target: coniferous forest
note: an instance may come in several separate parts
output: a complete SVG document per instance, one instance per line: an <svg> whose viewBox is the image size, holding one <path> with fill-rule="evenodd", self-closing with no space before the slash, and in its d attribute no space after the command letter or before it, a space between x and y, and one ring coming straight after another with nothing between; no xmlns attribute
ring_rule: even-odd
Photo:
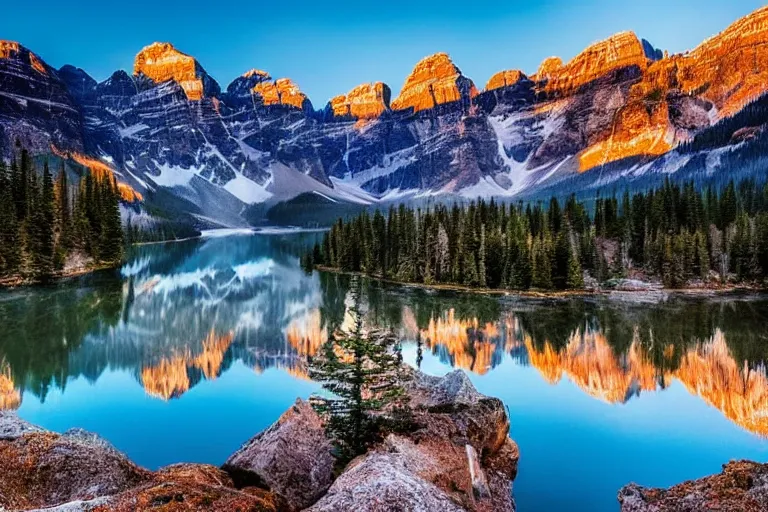
<svg viewBox="0 0 768 512"><path fill-rule="evenodd" d="M21 149L8 166L0 160L0 278L17 278L44 281L70 267L81 269L87 266L116 263L122 259L124 245L119 206L120 194L114 176L97 177L87 171L75 182L71 182L63 164L53 172L45 161L39 169L26 150Z"/></svg>
<svg viewBox="0 0 768 512"><path fill-rule="evenodd" d="M430 284L452 284L482 288L522 290L534 289L551 290L583 289L588 284L604 283L613 278L632 278L660 281L668 288L725 284L764 284L768 275L768 185L750 181L731 183L722 190L697 190L693 183L679 185L667 180L662 186L646 192L598 197L588 205L571 197L562 204L554 197L547 203L508 205L483 199L465 206L435 206L417 210L403 205L386 212L364 213L349 221L339 219L302 262L307 269L317 266L366 274L402 282Z"/></svg>

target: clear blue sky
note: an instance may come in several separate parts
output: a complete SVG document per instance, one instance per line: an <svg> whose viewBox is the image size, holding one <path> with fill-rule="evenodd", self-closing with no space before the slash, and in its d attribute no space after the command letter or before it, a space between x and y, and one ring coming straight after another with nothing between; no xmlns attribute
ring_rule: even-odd
<svg viewBox="0 0 768 512"><path fill-rule="evenodd" d="M516 68L531 74L545 56L558 55L567 61L587 45L622 30L631 30L671 53L688 50L742 16L764 5L764 0L479 0L458 2L425 0L358 1L259 0L197 1L133 0L129 2L38 0L34 2L4 2L0 24L0 39L18 40L56 68L69 63L83 68L100 81L118 69L131 70L135 53L153 41L170 41L180 50L196 57L206 70L225 88L232 79L253 67L266 70L275 77L288 76L295 80L319 109L331 97L364 82L382 80L397 94L407 74L421 57L440 51L448 52L459 67L481 87L496 70Z"/></svg>

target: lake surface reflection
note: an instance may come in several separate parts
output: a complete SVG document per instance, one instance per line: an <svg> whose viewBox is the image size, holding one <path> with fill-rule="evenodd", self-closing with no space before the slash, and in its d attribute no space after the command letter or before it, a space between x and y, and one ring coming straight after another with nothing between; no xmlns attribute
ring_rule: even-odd
<svg viewBox="0 0 768 512"><path fill-rule="evenodd" d="M366 280L362 283L367 323L391 328L403 338L406 360L429 373L442 374L454 368L465 368L480 391L503 399L510 411L513 438L521 445L521 459L515 494L520 510L617 510L616 490L629 481L664 486L718 471L721 464L733 458L768 459L768 380L765 363L768 352L768 302L764 299L674 299L659 305L615 303L602 299L537 300L404 288ZM52 287L0 292L0 409L17 409L23 418L59 432L75 426L98 432L142 465L154 468L181 460L219 464L244 441L268 425L299 396L306 397L319 387L307 377L306 357L315 353L333 330L348 322L350 277L324 273L304 274L296 256L320 234L278 234L222 237L137 247L122 270L98 273Z"/></svg>

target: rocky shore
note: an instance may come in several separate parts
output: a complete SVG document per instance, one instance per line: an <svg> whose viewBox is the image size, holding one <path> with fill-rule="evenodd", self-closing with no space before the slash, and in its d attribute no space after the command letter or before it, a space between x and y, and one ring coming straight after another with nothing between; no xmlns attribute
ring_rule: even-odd
<svg viewBox="0 0 768 512"><path fill-rule="evenodd" d="M438 379L415 372L405 385L414 413L414 428L405 434L391 433L339 472L321 420L307 402L298 400L276 423L243 445L221 468L202 464L175 464L153 472L139 467L97 435L75 429L59 435L29 424L12 413L0 413L0 510L51 510L56 512L161 510L268 511L434 511L515 511L511 485L517 473L518 448L508 435L510 423L502 401L479 394L461 370Z"/></svg>
<svg viewBox="0 0 768 512"><path fill-rule="evenodd" d="M342 469L336 467L332 447L325 436L322 420L307 402L299 399L273 425L244 444L220 468L203 464L180 463L152 471L139 467L99 436L76 428L59 435L23 421L13 412L0 412L0 511L100 512L115 511L167 511L342 512L346 511L479 512L515 512L511 482L516 478L519 453L516 443L508 436L510 423L502 401L479 394L461 369L440 378L414 372L405 386L414 414L414 428L406 433L391 433ZM631 484L619 490L618 501L620 512L755 512L768 510L768 464L741 461L725 464L722 473L665 489L653 489Z"/></svg>
<svg viewBox="0 0 768 512"><path fill-rule="evenodd" d="M685 482L667 489L645 488L635 484L629 484L620 490L618 496L621 512L763 512L768 511L768 465L749 461L733 461L724 465L722 473L696 480Z"/></svg>

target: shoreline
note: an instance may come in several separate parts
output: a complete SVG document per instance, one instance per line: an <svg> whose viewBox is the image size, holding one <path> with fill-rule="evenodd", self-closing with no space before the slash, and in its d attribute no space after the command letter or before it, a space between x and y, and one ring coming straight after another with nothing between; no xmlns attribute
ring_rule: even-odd
<svg viewBox="0 0 768 512"><path fill-rule="evenodd" d="M133 243L131 246L140 246L155 245L169 243L176 243L194 240L234 236L248 236L257 235L270 236L286 234L314 233L327 231L329 228L310 228L292 227L269 226L265 227L243 228L224 228L208 230L202 230L199 235L176 239Z"/></svg>
<svg viewBox="0 0 768 512"><path fill-rule="evenodd" d="M339 465L333 441L328 436L326 421L313 408L309 401L299 398L269 426L249 438L220 465L182 462L152 470L142 467L97 434L74 428L60 434L22 420L16 412L0 411L0 499L0 510L65 510L73 512L100 510L204 510L219 512L242 510L269 512L306 511L382 510L382 503L399 504L398 510L431 510L516 512L511 490L518 471L519 447L509 435L510 419L502 401L480 393L461 369L437 378L414 370L404 375L402 389L411 417L409 428L387 428L359 453L355 463ZM446 468L437 471L422 468Z"/></svg>
<svg viewBox="0 0 768 512"><path fill-rule="evenodd" d="M0 278L0 290L11 290L24 287L43 285L42 286L50 285L103 270L115 269L120 267L124 262L113 264L103 264L54 273L45 281L39 279L17 275Z"/></svg>
<svg viewBox="0 0 768 512"><path fill-rule="evenodd" d="M198 235L178 239L131 243L128 247L136 247L185 242L187 241L238 235L249 236L255 235L272 236L282 234L307 233L322 232L327 228L306 228L270 226L272 227L252 228L238 230L234 232L226 227L220 230L207 230ZM14 275L0 278L0 290L9 290L23 287L41 285L49 285L102 270L118 268L126 262L122 261L116 264L107 264L85 267L63 272L53 273L46 282L35 278Z"/></svg>
<svg viewBox="0 0 768 512"><path fill-rule="evenodd" d="M527 298L550 299L561 299L579 297L604 297L609 298L613 295L624 295L630 297L640 297L650 295L672 295L693 297L724 296L745 293L768 294L768 288L762 288L746 286L732 286L713 288L686 288L672 289L664 287L634 290L608 289L602 288L593 290L587 289L562 291L497 289L472 287L464 285L443 283L429 284L400 281L395 279L369 275L363 272L348 271L316 264L314 270L342 275L356 276L363 277L381 282L406 288L413 288L427 290L448 291L505 297L509 296Z"/></svg>

